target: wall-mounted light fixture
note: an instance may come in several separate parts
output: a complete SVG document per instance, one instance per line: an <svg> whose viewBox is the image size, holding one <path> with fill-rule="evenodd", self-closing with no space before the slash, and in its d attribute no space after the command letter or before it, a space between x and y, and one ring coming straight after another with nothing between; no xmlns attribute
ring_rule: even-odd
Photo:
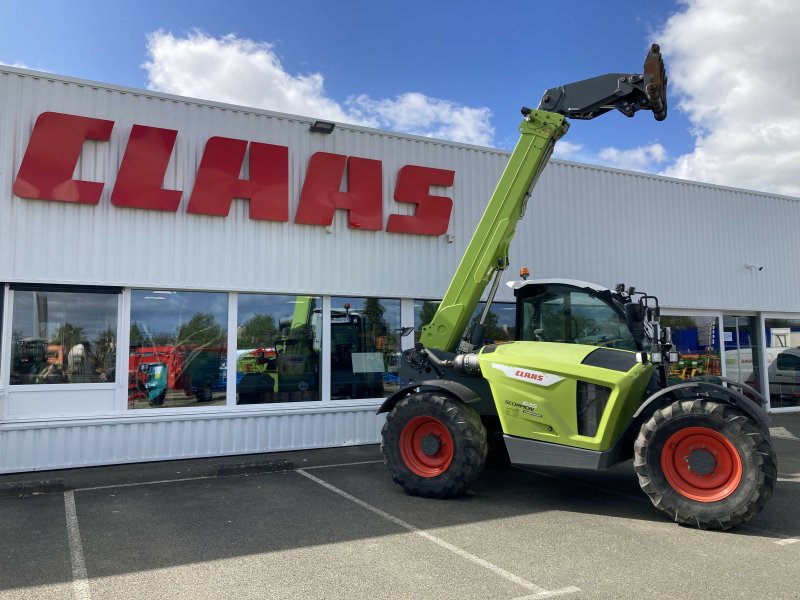
<svg viewBox="0 0 800 600"><path fill-rule="evenodd" d="M330 134L334 131L335 125L334 123L322 121L317 120L310 126L309 131L315 133Z"/></svg>
<svg viewBox="0 0 800 600"><path fill-rule="evenodd" d="M747 270L754 271L752 270L760 271L764 270L765 267L762 265L750 264L746 264L745 267Z"/></svg>

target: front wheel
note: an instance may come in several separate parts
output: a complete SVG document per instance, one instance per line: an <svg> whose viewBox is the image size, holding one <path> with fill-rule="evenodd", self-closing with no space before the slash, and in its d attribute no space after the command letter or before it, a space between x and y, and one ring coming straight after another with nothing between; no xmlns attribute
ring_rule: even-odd
<svg viewBox="0 0 800 600"><path fill-rule="evenodd" d="M463 494L480 474L485 463L487 452L486 431L477 413L470 407L450 397L433 393L417 393L402 399L387 416L382 432L381 448L386 466L393 474L393 479L409 494L427 497L448 498Z"/></svg>
<svg viewBox="0 0 800 600"><path fill-rule="evenodd" d="M772 495L777 475L776 457L768 433L735 407L723 403L702 399L676 402L657 411L642 426L634 447L634 466L641 487L657 508L679 523L705 529L731 529L748 521L758 514Z"/></svg>

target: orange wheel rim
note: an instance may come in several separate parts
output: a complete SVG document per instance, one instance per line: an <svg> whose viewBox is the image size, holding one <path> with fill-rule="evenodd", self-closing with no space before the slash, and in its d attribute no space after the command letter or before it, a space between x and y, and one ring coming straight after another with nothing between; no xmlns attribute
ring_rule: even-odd
<svg viewBox="0 0 800 600"><path fill-rule="evenodd" d="M453 439L447 427L439 420L430 416L419 416L410 420L404 427L400 435L400 453L405 464L413 473L421 477L432 478L440 475L446 471L452 462L454 452Z"/></svg>
<svg viewBox="0 0 800 600"><path fill-rule="evenodd" d="M715 502L725 499L735 491L741 482L743 470L741 458L734 445L722 434L712 429L704 427L691 427L682 429L670 436L665 445L661 457L661 466L668 483L681 495L699 502Z"/></svg>

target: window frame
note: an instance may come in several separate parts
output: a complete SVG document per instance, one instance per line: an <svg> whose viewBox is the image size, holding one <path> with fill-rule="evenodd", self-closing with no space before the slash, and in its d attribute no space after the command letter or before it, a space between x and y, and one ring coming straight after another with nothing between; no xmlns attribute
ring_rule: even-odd
<svg viewBox="0 0 800 600"><path fill-rule="evenodd" d="M115 342L117 346L115 360L116 374L114 382L90 382L43 384L39 383L29 384L17 384L11 385L10 378L12 367L11 357L13 340L11 334L7 335L3 351L0 355L5 372L0 386L6 385L9 390L25 392L37 390L57 391L102 390L115 390L119 382L120 374L120 354L119 349L121 320L123 307L123 287L98 286L98 294L107 295L117 295L116 314L116 330ZM56 285L38 284L20 284L10 283L7 298L7 321L5 331L13 332L13 319L15 296L17 291L34 291L72 293L93 293L95 289L91 286Z"/></svg>
<svg viewBox="0 0 800 600"><path fill-rule="evenodd" d="M226 298L227 306L224 322L226 328L226 362L228 371L232 355L235 359L236 328L230 325L236 323L238 304L232 309L232 303L237 303L237 293L223 290L174 288L167 286L136 286L125 289L126 300L124 325L125 337L124 357L124 370L125 376L120 394L119 407L122 414L128 417L161 415L170 416L183 415L195 413L211 413L228 411L233 407L237 407L234 396L232 405L230 400L231 386L231 377L226 373L225 403L219 404L213 404L194 406L177 406L173 407L153 406L134 408L128 405L129 392L128 387L129 358L130 354L130 331L132 323L131 312L133 308L133 293L137 291L162 290L172 293L192 293L197 292L211 294L223 294ZM233 389L235 393L235 376L233 382Z"/></svg>

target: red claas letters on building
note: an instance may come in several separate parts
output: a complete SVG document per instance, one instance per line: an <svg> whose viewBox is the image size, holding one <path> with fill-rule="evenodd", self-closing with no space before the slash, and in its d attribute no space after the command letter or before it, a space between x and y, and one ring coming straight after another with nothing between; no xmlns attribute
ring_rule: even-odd
<svg viewBox="0 0 800 600"><path fill-rule="evenodd" d="M250 220L289 221L289 147L216 136L207 140L186 209L187 213L226 217L235 198L248 199ZM72 179L86 139L105 143L110 140L115 121L55 112L43 112L38 116L13 187L14 194L22 198L98 205L105 183ZM336 209L348 210L348 227L383 231L383 168L380 160L317 151L310 157L294 219L294 223L322 226L331 226ZM164 177L179 134L176 130L133 124L111 195L112 204L118 207L171 212L178 211L183 191L163 189ZM450 197L431 195L430 187L453 187L455 171L406 164L398 172L394 195L395 201L416 205L412 215L389 214L386 228L388 232L440 236L447 232L453 203ZM247 155L249 176L246 180L239 177ZM340 191L346 174L347 191Z"/></svg>

